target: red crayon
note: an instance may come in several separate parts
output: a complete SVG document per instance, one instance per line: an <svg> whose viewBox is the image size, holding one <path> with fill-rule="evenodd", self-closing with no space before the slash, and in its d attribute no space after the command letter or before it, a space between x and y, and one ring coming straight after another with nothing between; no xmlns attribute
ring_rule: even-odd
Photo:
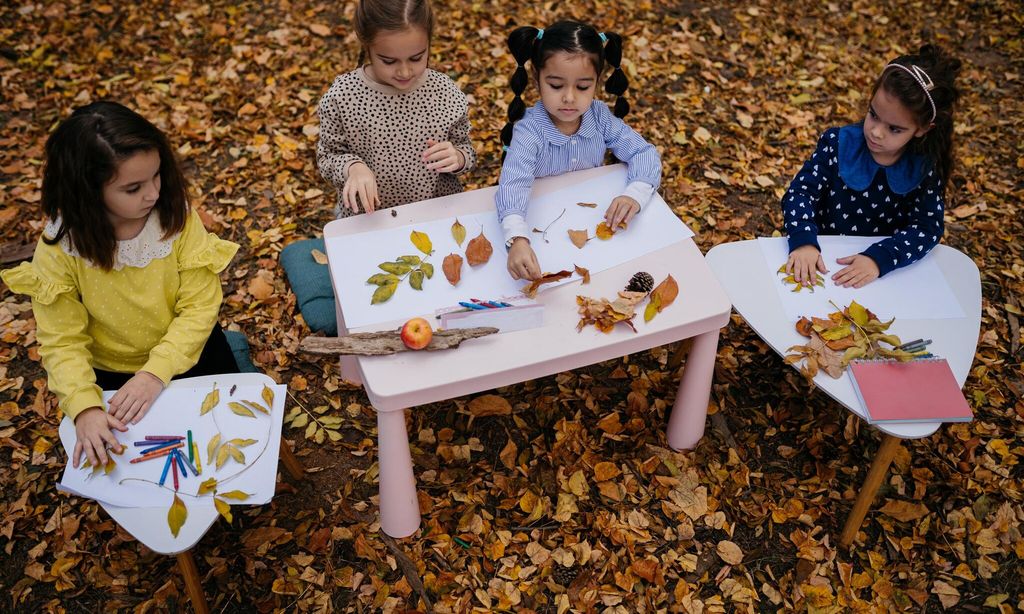
<svg viewBox="0 0 1024 614"><path fill-rule="evenodd" d="M172 458L171 464L172 468L174 489L176 491L178 491L179 487L178 471L177 467L177 463Z"/></svg>

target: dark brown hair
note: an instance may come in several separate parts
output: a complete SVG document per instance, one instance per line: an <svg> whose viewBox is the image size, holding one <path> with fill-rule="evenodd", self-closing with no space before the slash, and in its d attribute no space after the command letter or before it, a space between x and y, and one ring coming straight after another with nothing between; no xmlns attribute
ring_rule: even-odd
<svg viewBox="0 0 1024 614"><path fill-rule="evenodd" d="M360 54L359 63L362 64L365 58L365 51L381 31L401 31L414 26L424 28L430 41L434 24L433 12L429 0L358 0L354 21L354 29L363 49Z"/></svg>
<svg viewBox="0 0 1024 614"><path fill-rule="evenodd" d="M60 123L45 144L46 159L42 185L42 209L48 218L62 221L55 237L42 237L51 246L67 236L75 250L84 258L104 270L113 268L116 247L116 239L103 196L103 188L116 174L119 163L137 153L156 150L160 157L160 193L155 207L166 239L182 230L187 216L187 185L167 138L159 129L140 115L120 104L108 101L100 101L76 109L69 118Z"/></svg>
<svg viewBox="0 0 1024 614"><path fill-rule="evenodd" d="M904 55L892 60L876 81L872 90L872 99L880 87L899 100L913 115L918 126L926 127L933 123L933 127L921 137L914 137L909 144L909 150L927 156L939 176L944 194L954 167L954 112L959 93L955 85L955 79L961 68L961 61L951 56L939 47L932 45L924 45L914 54ZM924 71L933 84L929 91L909 72L891 64L897 64L911 70L916 67ZM934 102L934 121L932 103L929 98Z"/></svg>
<svg viewBox="0 0 1024 614"><path fill-rule="evenodd" d="M528 83L528 75L524 65L530 60L536 79L550 57L558 52L588 55L598 76L602 74L606 60L613 70L605 84L605 91L617 97L613 111L616 117L624 117L629 111L629 105L624 96L629 83L621 68L622 48L622 37L615 33L600 33L592 26L576 21L564 20L554 24L542 31L534 27L526 26L517 28L509 35L508 45L518 65L509 83L515 96L508 107L508 121L501 132L502 143L506 148L511 142L514 124L524 116L526 108L521 96Z"/></svg>

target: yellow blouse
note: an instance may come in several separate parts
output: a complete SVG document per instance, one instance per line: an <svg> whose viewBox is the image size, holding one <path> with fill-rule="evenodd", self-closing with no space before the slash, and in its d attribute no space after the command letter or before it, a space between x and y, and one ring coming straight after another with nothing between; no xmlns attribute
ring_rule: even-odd
<svg viewBox="0 0 1024 614"><path fill-rule="evenodd" d="M103 271L77 255L66 240L54 245L38 242L32 261L0 273L13 292L31 296L42 362L48 376L48 387L57 395L61 410L73 419L86 408L104 406L93 368L124 373L146 370L166 383L196 364L218 316L223 298L219 274L229 264L239 246L207 232L196 212L190 211L183 231L165 241L160 238L159 220L153 214L138 238L119 242L115 270Z"/></svg>

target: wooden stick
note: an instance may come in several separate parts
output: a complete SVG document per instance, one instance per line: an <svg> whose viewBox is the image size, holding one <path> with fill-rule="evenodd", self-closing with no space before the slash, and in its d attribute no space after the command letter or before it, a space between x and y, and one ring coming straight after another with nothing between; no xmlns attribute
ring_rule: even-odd
<svg viewBox="0 0 1024 614"><path fill-rule="evenodd" d="M280 445L280 460L288 474L296 481L302 481L305 477L305 471L304 467L291 450L287 441L282 435Z"/></svg>
<svg viewBox="0 0 1024 614"><path fill-rule="evenodd" d="M901 440L895 436L883 434L881 444L875 455L868 473L862 485L859 493L842 531L839 543L842 548L848 548L854 541L866 515L896 453L900 448Z"/></svg>
<svg viewBox="0 0 1024 614"><path fill-rule="evenodd" d="M298 347L301 351L316 354L387 355L403 351L414 351L406 347L397 331L382 331L367 333L357 333L336 337L327 337L311 336L303 339ZM499 329L492 327L478 327L476 328L441 330L434 332L430 344L423 350L434 351L457 348L463 341L497 333Z"/></svg>
<svg viewBox="0 0 1024 614"><path fill-rule="evenodd" d="M0 264L7 264L31 258L37 245L33 243L26 244L10 243L4 243L0 245Z"/></svg>
<svg viewBox="0 0 1024 614"><path fill-rule="evenodd" d="M202 588L201 581L196 564L192 555L191 550L187 550L176 555L179 568L183 577L186 587L193 609L196 614L209 614L209 608Z"/></svg>

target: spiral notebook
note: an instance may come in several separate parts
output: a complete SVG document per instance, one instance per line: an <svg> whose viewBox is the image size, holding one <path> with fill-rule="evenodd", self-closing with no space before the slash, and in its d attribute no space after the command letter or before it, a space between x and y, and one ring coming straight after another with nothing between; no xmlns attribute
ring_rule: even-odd
<svg viewBox="0 0 1024 614"><path fill-rule="evenodd" d="M879 360L851 361L850 374L856 392L866 409L868 422L872 424L918 422L967 422L973 419L972 412L946 360L940 357L902 362L891 360Z"/></svg>

